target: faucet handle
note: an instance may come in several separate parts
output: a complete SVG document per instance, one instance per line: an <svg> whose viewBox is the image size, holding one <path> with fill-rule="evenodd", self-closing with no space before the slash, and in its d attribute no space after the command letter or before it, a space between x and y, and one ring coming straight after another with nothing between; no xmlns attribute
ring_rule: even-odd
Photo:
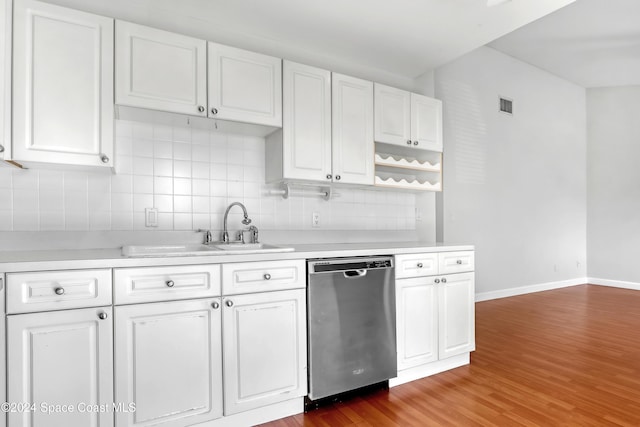
<svg viewBox="0 0 640 427"><path fill-rule="evenodd" d="M198 229L197 232L203 232L205 233L204 238L204 244L209 244L213 242L212 234L210 230L202 229Z"/></svg>

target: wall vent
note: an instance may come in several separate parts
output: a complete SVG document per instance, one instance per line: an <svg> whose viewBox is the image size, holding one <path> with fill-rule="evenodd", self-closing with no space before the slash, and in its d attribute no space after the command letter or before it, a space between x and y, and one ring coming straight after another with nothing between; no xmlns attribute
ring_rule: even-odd
<svg viewBox="0 0 640 427"><path fill-rule="evenodd" d="M501 97L499 99L499 111L505 113L512 115L513 113L513 101L509 99Z"/></svg>

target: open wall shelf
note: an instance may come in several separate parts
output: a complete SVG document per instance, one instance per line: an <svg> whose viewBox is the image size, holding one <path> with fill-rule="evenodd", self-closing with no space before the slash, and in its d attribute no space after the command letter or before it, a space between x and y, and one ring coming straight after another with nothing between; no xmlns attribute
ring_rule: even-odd
<svg viewBox="0 0 640 427"><path fill-rule="evenodd" d="M376 143L375 164L375 186L418 191L442 191L442 153L433 151L413 149L385 144Z"/></svg>

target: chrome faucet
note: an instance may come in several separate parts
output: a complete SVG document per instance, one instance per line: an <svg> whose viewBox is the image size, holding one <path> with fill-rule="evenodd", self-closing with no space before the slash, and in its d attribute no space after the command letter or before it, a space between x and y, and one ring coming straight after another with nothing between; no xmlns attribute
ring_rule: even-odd
<svg viewBox="0 0 640 427"><path fill-rule="evenodd" d="M245 207L242 203L238 202L232 202L227 208L225 212L224 219L224 229L222 237L222 241L225 243L229 243L228 226L227 222L228 220L228 215L231 208L236 205L241 207L243 211L244 217L241 224L248 225L251 223L251 219L249 219L247 211Z"/></svg>

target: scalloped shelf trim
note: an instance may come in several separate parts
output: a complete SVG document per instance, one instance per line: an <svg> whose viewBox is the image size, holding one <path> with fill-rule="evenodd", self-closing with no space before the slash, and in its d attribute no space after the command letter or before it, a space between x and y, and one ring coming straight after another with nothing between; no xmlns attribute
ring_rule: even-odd
<svg viewBox="0 0 640 427"><path fill-rule="evenodd" d="M410 160L402 157L397 158L394 156L389 154L375 153L375 163L378 165L394 167L398 167L417 170L430 171L434 171L439 172L441 169L441 163L432 164L427 161L421 162L415 158Z"/></svg>
<svg viewBox="0 0 640 427"><path fill-rule="evenodd" d="M433 184L427 181L423 182L416 180L408 181L403 178L397 180L391 177L385 179L375 175L375 185L378 186L390 187L399 188L421 190L441 191L441 183L437 183Z"/></svg>

